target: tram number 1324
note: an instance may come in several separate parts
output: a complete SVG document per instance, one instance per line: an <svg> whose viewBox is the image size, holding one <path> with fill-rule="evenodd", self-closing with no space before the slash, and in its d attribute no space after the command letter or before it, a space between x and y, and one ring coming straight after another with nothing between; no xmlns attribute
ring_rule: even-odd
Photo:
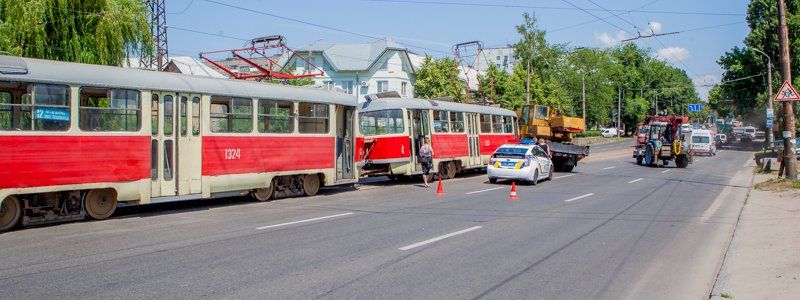
<svg viewBox="0 0 800 300"><path fill-rule="evenodd" d="M225 159L228 160L237 160L241 158L241 153L240 149L224 149L225 153Z"/></svg>

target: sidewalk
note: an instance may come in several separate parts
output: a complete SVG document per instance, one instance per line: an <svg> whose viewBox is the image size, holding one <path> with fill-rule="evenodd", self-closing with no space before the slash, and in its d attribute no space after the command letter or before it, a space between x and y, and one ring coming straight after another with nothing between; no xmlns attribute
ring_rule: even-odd
<svg viewBox="0 0 800 300"><path fill-rule="evenodd" d="M735 231L734 235L710 299L800 299L800 190L792 190L780 192L766 191L753 188L744 207ZM754 178L754 184L765 182L768 179L777 177L773 175L756 174Z"/></svg>

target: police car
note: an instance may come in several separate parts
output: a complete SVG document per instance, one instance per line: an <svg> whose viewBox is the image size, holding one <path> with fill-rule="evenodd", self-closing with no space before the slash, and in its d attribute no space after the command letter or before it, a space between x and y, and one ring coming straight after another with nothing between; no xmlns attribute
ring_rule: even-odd
<svg viewBox="0 0 800 300"><path fill-rule="evenodd" d="M516 180L522 180L535 185L541 180L547 180L552 179L554 167L548 153L540 147L536 145L530 140L523 139L519 144L505 144L501 146L492 154L487 167L487 174L491 183L496 183L499 179Z"/></svg>

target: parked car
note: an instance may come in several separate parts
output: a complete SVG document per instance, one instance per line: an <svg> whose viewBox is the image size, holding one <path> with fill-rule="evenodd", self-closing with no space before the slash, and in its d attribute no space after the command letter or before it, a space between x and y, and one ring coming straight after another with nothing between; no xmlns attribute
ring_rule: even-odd
<svg viewBox="0 0 800 300"><path fill-rule="evenodd" d="M716 134L717 139L719 139L723 145L728 143L727 135L723 134Z"/></svg>
<svg viewBox="0 0 800 300"><path fill-rule="evenodd" d="M618 130L615 128L602 128L601 131L602 136L606 138L614 137L618 135Z"/></svg>
<svg viewBox="0 0 800 300"><path fill-rule="evenodd" d="M713 140L712 132L709 130L694 130L692 133L691 144L691 148L692 154L697 155L703 154L711 156L716 155L716 146Z"/></svg>
<svg viewBox="0 0 800 300"><path fill-rule="evenodd" d="M504 144L497 149L492 155L487 166L487 173L490 183L496 183L499 179L516 180L522 180L534 185L541 180L547 180L552 179L554 168L551 160L547 152L537 145L529 144Z"/></svg>

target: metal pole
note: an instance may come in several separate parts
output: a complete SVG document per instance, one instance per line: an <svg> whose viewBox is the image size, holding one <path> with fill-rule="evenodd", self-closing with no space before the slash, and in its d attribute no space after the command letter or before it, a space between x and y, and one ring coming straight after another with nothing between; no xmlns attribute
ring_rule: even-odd
<svg viewBox="0 0 800 300"><path fill-rule="evenodd" d="M768 64L767 65L767 92L768 96L766 104L768 109L774 113L773 106L772 80L772 65L770 56L760 50L755 48L750 48L760 54L764 55L767 59ZM772 148L774 144L774 137L771 124L767 130L766 136L767 140L767 147Z"/></svg>
<svg viewBox="0 0 800 300"><path fill-rule="evenodd" d="M585 75L582 75L582 116L585 123L586 117L586 92Z"/></svg>
<svg viewBox="0 0 800 300"><path fill-rule="evenodd" d="M793 101L787 101L783 103L784 119L784 160L786 178L793 181L797 181L797 160L795 157L796 153L795 128L795 122L793 108ZM779 30L779 39L781 66L781 74L783 81L792 82L791 76L790 59L790 55L788 39L788 30L786 21L784 0L778 0Z"/></svg>
<svg viewBox="0 0 800 300"><path fill-rule="evenodd" d="M656 94L655 97L655 114L658 115L658 94Z"/></svg>
<svg viewBox="0 0 800 300"><path fill-rule="evenodd" d="M529 42L529 46L530 52L529 50L530 55L528 60L527 63L527 75L526 96L526 104L530 104L530 97L531 99L530 90L530 79L531 65L531 61L533 57L533 47L531 42Z"/></svg>
<svg viewBox="0 0 800 300"><path fill-rule="evenodd" d="M621 123L621 88L618 88L618 106L617 125L617 137L621 136L620 135Z"/></svg>

